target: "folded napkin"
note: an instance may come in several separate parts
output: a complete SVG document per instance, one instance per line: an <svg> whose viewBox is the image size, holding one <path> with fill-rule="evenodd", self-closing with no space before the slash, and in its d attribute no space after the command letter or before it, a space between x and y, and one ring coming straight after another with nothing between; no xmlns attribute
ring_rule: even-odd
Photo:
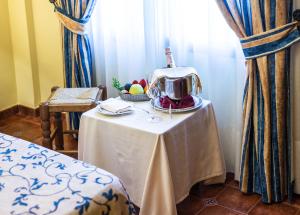
<svg viewBox="0 0 300 215"><path fill-rule="evenodd" d="M100 103L100 108L101 108L107 111L114 113L120 113L125 112L131 110L132 106L130 103L117 99L113 98L110 98Z"/></svg>
<svg viewBox="0 0 300 215"><path fill-rule="evenodd" d="M160 103L163 108L169 108L171 104L171 108L174 109L180 109L184 108L193 107L195 105L193 97L189 95L187 95L182 99L177 101L173 100L172 100L167 96L163 96L165 97L160 98Z"/></svg>

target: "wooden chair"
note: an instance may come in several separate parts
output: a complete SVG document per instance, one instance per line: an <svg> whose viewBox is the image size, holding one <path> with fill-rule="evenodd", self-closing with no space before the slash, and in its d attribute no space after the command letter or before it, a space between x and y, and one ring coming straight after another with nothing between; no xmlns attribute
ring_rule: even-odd
<svg viewBox="0 0 300 215"><path fill-rule="evenodd" d="M42 133L43 139L42 143L45 148L53 149L53 141L55 138L55 150L56 150L62 153L77 153L77 151L73 150L68 151L64 150L64 141L63 134L78 134L78 130L67 130L63 131L62 118L62 112L84 112L90 110L96 106L98 101L107 99L107 90L105 86L99 85L99 90L96 96L95 100L89 103L84 103L80 104L76 103L72 104L70 103L66 103L52 104L51 99L59 87L52 87L51 91L51 95L49 97L47 101L40 104L40 113ZM51 133L50 117L53 113L55 120L54 129ZM71 89L77 89L75 88L68 88Z"/></svg>

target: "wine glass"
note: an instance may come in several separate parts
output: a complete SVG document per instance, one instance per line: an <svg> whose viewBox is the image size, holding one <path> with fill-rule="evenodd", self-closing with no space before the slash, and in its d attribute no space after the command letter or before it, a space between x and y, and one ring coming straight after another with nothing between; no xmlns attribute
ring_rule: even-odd
<svg viewBox="0 0 300 215"><path fill-rule="evenodd" d="M150 85L148 80L148 95L150 98L151 99L150 103L152 106L153 110L155 110L155 103L156 99L160 96L160 91L157 87L153 87L149 88ZM148 118L146 120L149 122L156 123L161 121L161 117L157 116L154 111L146 111L148 115ZM150 73L148 79L152 81L152 77L153 73Z"/></svg>

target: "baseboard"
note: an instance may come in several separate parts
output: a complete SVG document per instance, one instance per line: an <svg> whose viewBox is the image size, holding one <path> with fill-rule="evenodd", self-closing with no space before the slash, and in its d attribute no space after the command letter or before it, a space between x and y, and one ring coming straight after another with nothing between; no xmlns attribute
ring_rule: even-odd
<svg viewBox="0 0 300 215"><path fill-rule="evenodd" d="M18 113L19 111L18 105L14 105L16 106L13 106L4 110L1 110L0 113L0 119L4 119L8 117L12 116Z"/></svg>
<svg viewBox="0 0 300 215"><path fill-rule="evenodd" d="M0 119L4 119L14 115L17 114L25 115L29 116L38 117L39 115L39 108L32 108L22 105L15 105L11 107L0 111Z"/></svg>
<svg viewBox="0 0 300 215"><path fill-rule="evenodd" d="M39 112L39 107L37 108L30 108L22 105L18 105L18 110L19 112L17 113L24 115L32 116L37 117L40 115Z"/></svg>

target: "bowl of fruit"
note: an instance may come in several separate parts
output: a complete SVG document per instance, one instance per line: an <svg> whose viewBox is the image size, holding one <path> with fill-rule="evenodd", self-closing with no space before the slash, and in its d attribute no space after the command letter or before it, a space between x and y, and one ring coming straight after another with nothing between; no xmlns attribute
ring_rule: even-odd
<svg viewBox="0 0 300 215"><path fill-rule="evenodd" d="M146 80L145 79L141 79L140 81L135 80L130 83L125 83L127 84L123 85L115 78L113 78L113 87L117 89L121 98L121 99L129 101L147 101L151 99L147 96L148 84Z"/></svg>

